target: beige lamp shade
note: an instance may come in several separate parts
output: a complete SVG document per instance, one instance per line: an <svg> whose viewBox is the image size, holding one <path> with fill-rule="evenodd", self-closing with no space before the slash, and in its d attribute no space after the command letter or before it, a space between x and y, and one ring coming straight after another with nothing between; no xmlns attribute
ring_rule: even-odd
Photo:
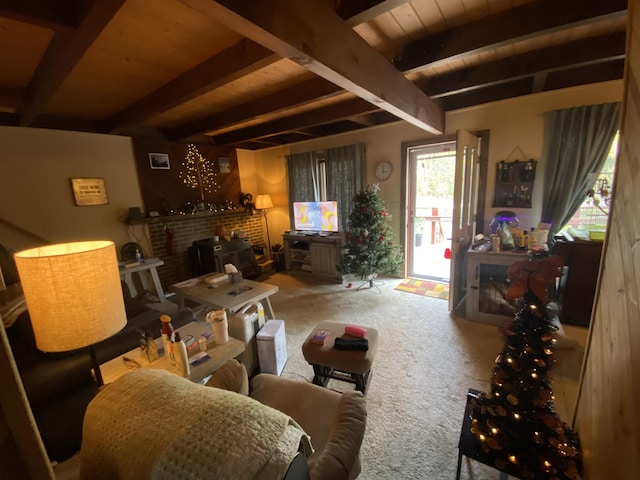
<svg viewBox="0 0 640 480"><path fill-rule="evenodd" d="M255 204L255 208L260 210L272 208L273 206L272 200L270 196L271 195L266 194L264 195L257 195Z"/></svg>
<svg viewBox="0 0 640 480"><path fill-rule="evenodd" d="M115 245L110 241L86 241L45 246L22 251L14 255L33 329L37 347L44 352L58 352L71 350L92 345L115 334L127 324Z"/></svg>

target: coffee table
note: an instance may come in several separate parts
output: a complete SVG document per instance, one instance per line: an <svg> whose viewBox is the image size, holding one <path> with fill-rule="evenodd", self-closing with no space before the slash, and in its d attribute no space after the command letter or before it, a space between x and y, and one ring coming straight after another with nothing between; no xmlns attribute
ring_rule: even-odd
<svg viewBox="0 0 640 480"><path fill-rule="evenodd" d="M100 365L100 368L105 385L112 382L135 367L130 366L124 361L124 357L134 360L143 368L163 369L179 375L179 369L172 364L164 353L162 338L157 338L155 342L160 354L159 358L151 363L147 361L146 357L138 347ZM229 360L236 357L244 352L245 346L243 342L234 338L230 337L227 343L217 345L212 339L207 342L207 352L209 359L195 366L191 365L189 379L197 384L214 372ZM195 321L187 324L177 329L183 339L190 335L194 337L194 342L188 349L188 354L190 358L199 353L200 349L197 340L205 332L211 333L211 327L207 322Z"/></svg>
<svg viewBox="0 0 640 480"><path fill-rule="evenodd" d="M279 291L278 286L244 279L237 283L232 283L227 279L210 285L203 280L209 275L205 275L171 285L169 290L176 293L179 307L183 309L185 298L199 304L219 309L223 308L227 309L229 314L235 313L248 303L261 302L264 308L266 317L270 319L276 319L268 297Z"/></svg>

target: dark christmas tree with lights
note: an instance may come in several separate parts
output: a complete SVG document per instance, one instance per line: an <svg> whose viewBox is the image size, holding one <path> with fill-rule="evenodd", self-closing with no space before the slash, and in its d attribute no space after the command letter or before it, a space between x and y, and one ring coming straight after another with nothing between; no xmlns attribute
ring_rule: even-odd
<svg viewBox="0 0 640 480"><path fill-rule="evenodd" d="M346 252L341 259L340 271L345 274L354 274L368 283L369 287L375 286L374 281L378 274L394 274L403 261L399 247L392 242L393 233L389 224L390 217L379 194L379 185L369 185L366 189L355 195L353 208L349 218L349 229L346 235Z"/></svg>
<svg viewBox="0 0 640 480"><path fill-rule="evenodd" d="M500 470L521 479L577 479L581 470L581 456L578 435L555 413L550 370L554 367L555 327L550 319L546 308L548 288L559 275L563 262L558 256L547 256L514 263L506 273L511 282L507 296L511 299L521 298L520 309L505 330L505 346L496 359L491 380L491 393L482 393L472 401L471 419L471 430L480 451L491 459Z"/></svg>

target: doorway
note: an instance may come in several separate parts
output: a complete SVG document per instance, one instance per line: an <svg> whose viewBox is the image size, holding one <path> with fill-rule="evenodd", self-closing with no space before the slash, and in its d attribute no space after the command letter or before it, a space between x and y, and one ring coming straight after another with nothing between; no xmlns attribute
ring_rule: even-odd
<svg viewBox="0 0 640 480"><path fill-rule="evenodd" d="M437 143L412 147L408 148L408 185L409 213L407 251L408 277L431 280L448 284L450 279L452 224L454 201L454 193L456 158L456 141L446 141Z"/></svg>

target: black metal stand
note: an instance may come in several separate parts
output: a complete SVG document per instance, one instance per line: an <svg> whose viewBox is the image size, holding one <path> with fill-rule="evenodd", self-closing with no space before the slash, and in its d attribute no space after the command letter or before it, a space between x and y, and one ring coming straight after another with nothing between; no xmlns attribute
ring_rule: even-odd
<svg viewBox="0 0 640 480"><path fill-rule="evenodd" d="M357 290L374 288L379 292L377 293L381 293L381 291L378 287L384 285L384 282L380 281L375 281L376 277L377 279L377 274L370 274L367 279L361 284L357 287Z"/></svg>

